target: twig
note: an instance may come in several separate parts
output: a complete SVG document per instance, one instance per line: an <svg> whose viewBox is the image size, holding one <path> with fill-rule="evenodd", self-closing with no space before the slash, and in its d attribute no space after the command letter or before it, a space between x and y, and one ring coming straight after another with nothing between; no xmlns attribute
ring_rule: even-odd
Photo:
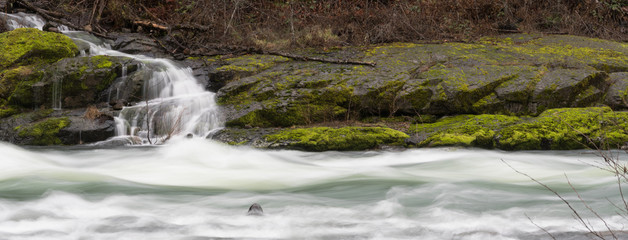
<svg viewBox="0 0 628 240"><path fill-rule="evenodd" d="M567 175L565 173L565 177L566 179L568 184L573 191L577 196L578 198L585 207L599 219L602 221L607 229L613 237L614 239L618 239L617 237L608 225L608 223L594 210L585 202L579 193L571 183Z"/></svg>
<svg viewBox="0 0 628 240"><path fill-rule="evenodd" d="M547 234L553 239L556 240L556 238L548 231L544 228L535 223L527 214L524 214L528 219L531 223L543 231Z"/></svg>
<svg viewBox="0 0 628 240"><path fill-rule="evenodd" d="M156 20L160 22L165 22L162 20L158 17L153 14L144 4L141 3L139 4L149 16Z"/></svg>
<svg viewBox="0 0 628 240"><path fill-rule="evenodd" d="M234 9L232 13L229 21L224 31L223 36L223 37L226 36L227 33L229 28L231 27L231 24L236 12L238 9L238 7L240 0L237 0L235 4Z"/></svg>
<svg viewBox="0 0 628 240"><path fill-rule="evenodd" d="M589 223L588 223L582 218L578 212L571 204L571 203L564 198L556 191L545 184L537 180L529 175L518 170L502 159L500 160L517 173L527 177L531 180L535 182L554 194L555 195L568 206L574 215L577 220L591 233L600 239L604 239L600 234L591 229Z"/></svg>

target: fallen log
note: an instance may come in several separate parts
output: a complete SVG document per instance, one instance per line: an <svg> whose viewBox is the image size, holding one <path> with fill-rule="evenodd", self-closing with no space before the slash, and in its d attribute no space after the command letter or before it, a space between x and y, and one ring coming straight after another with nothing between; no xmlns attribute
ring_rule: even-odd
<svg viewBox="0 0 628 240"><path fill-rule="evenodd" d="M209 47L207 46L200 46L206 50L204 51L200 50L194 51L192 55L214 57L212 56L227 55L235 55L256 54L260 54L280 56L299 61L313 61L326 63L339 64L358 65L362 65L372 67L376 67L377 64L374 62L369 62L348 60L323 58L306 56L282 52L276 51L270 51L257 48L248 47L220 46L214 46Z"/></svg>
<svg viewBox="0 0 628 240"><path fill-rule="evenodd" d="M166 26L158 24L153 22L142 20L137 20L133 21L133 24L145 27L167 31L169 28Z"/></svg>

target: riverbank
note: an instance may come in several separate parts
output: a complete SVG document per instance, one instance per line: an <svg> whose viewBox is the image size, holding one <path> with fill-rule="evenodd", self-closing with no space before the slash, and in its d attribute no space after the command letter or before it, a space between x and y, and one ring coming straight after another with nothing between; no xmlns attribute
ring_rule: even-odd
<svg viewBox="0 0 628 240"><path fill-rule="evenodd" d="M416 44L398 43L372 46L301 50L297 53L308 58L299 60L277 55L260 55L192 57L176 62L190 67L199 83L207 90L216 92L225 129L214 131L207 137L230 144L272 148L286 148L312 151L451 146L494 148L507 150L572 149L596 147L620 148L627 142L625 104L628 87L628 51L625 43L573 36L516 34L485 38L473 43ZM105 140L117 135L115 118L124 107L141 103L144 80L153 74L138 61L127 57L95 56L79 56L79 52L89 51L89 47L79 41L72 42L63 35L35 30L16 30L0 34L0 45L3 49L1 78L4 88L2 94L2 140L23 145L84 144ZM121 37L112 46L119 51L136 54L144 52L160 55L158 46L123 44L129 37ZM189 134L172 126L170 135ZM129 137L123 144L139 143L137 137ZM349 60L345 64L316 59Z"/></svg>

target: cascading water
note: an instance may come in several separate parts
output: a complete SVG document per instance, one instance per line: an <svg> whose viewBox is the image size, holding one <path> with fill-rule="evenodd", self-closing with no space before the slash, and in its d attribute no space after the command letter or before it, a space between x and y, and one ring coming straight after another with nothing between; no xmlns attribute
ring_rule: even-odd
<svg viewBox="0 0 628 240"><path fill-rule="evenodd" d="M120 56L134 59L143 63L143 67L153 71L149 79L144 80L144 89L142 98L146 100L131 106L124 107L116 119L117 136L125 136L129 135L141 137L145 142L156 143L162 142L172 137L190 134L197 136L205 137L209 132L222 126L222 122L219 117L217 104L214 99L214 93L208 92L197 82L190 68L176 66L172 61L165 59L153 58L145 56L128 54L113 50L106 44L99 39L87 37L79 32L70 31L66 26L60 26L61 30L75 41L81 41L90 44L89 56L99 55ZM3 14L11 19L9 28L30 27L42 28L45 23L39 16L30 14ZM61 87L61 80L53 81L53 108L62 109L61 102L62 96ZM124 78L127 73L122 73Z"/></svg>
<svg viewBox="0 0 628 240"><path fill-rule="evenodd" d="M0 12L0 17L6 18L6 23L9 30L13 30L19 28L36 28L41 30L45 24L45 20L38 15L25 13L8 14Z"/></svg>

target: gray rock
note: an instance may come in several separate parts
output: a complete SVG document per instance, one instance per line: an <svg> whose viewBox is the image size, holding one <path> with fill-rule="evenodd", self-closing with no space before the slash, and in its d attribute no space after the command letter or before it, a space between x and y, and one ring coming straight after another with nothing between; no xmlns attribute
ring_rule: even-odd
<svg viewBox="0 0 628 240"><path fill-rule="evenodd" d="M604 103L613 108L618 109L628 109L628 72L620 72L616 73L610 73L610 80L612 83L608 90L608 92L604 100Z"/></svg>
<svg viewBox="0 0 628 240"><path fill-rule="evenodd" d="M45 92L52 93L60 89L60 96L47 96L45 102L50 103L53 101L52 97L60 97L61 107L66 108L79 108L97 104L100 102L110 102L112 89L111 85L122 75L122 67L126 66L128 72L132 73L138 69L139 63L129 58L122 57L100 56L94 57L86 57L70 58L64 59L48 67L45 75L42 81L45 86Z"/></svg>

